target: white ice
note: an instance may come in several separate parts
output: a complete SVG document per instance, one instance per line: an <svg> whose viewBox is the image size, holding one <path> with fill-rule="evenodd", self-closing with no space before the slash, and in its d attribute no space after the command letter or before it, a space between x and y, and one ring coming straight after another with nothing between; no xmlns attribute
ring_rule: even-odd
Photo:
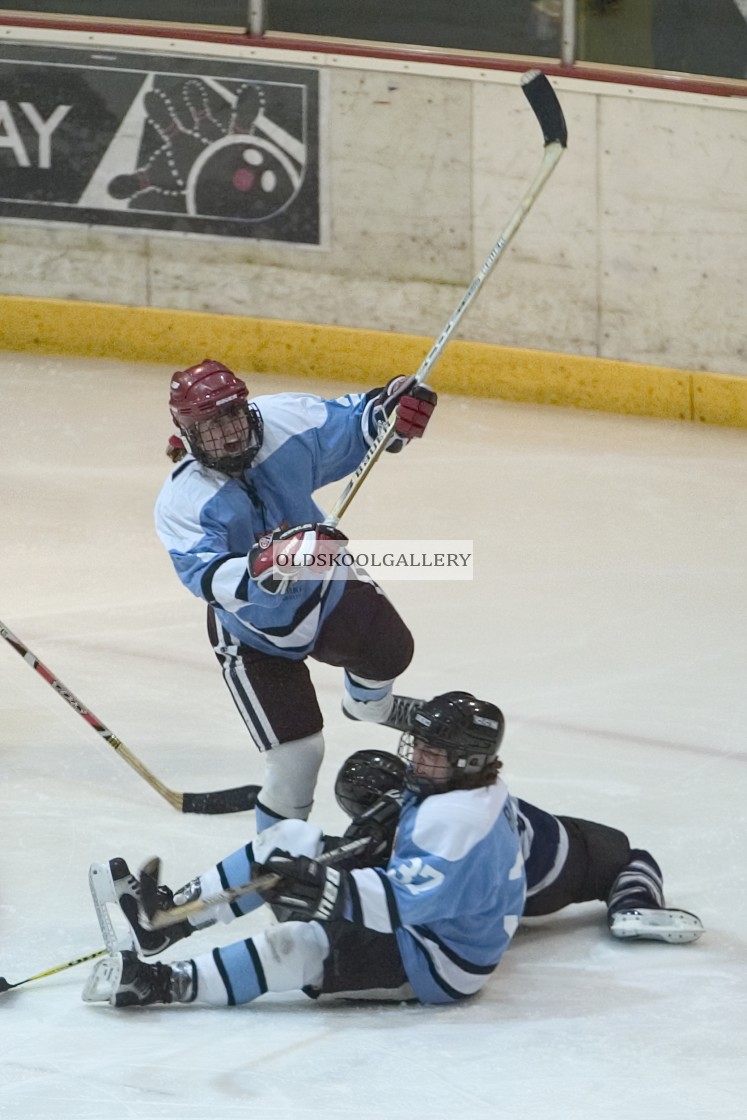
<svg viewBox="0 0 747 1120"><path fill-rule="evenodd" d="M233 1119L237 1114L265 1120L451 1120L455 1117L599 1120L742 1120L747 1096L747 807L745 612L747 454L744 432L681 423L445 397L424 442L378 464L341 524L351 538L474 538L477 569L473 583L392 583L387 590L415 633L417 653L398 690L416 696L461 687L500 703L508 719L504 775L514 792L550 810L607 822L653 852L663 867L670 902L700 914L708 932L692 946L615 942L607 935L601 906L590 904L521 932L482 994L472 1002L446 1008L319 1006L294 993L228 1011L185 1007L126 1012L81 1003L87 964L0 996L0 1116L15 1120ZM260 781L261 765L225 689L203 630L203 606L182 589L152 528L152 504L167 469L167 368L7 354L0 365L2 486L1 619L159 778L176 790L198 791ZM0 974L12 983L101 946L87 885L88 864L122 854L134 866L157 852L168 882L179 884L253 836L253 814L216 817L181 816L136 775L7 643L0 641L1 739ZM338 765L349 752L365 746L397 747L391 732L346 721L339 712L340 673L311 663L326 719L327 750L313 817L332 833L346 824L331 791ZM347 386L253 376L252 392L310 388L331 396ZM247 936L263 919L197 934L189 951ZM337 485L322 495L330 506L341 490Z"/></svg>

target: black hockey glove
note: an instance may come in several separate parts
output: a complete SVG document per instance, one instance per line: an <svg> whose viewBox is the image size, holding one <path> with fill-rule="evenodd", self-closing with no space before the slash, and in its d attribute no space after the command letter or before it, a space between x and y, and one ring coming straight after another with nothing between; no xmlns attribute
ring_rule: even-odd
<svg viewBox="0 0 747 1120"><path fill-rule="evenodd" d="M343 842L364 838L368 840L368 844L360 853L356 853L357 866L384 866L390 858L400 814L403 792L396 790L391 790L381 796L368 810L349 825L343 836Z"/></svg>
<svg viewBox="0 0 747 1120"><path fill-rule="evenodd" d="M264 864L255 863L252 867L252 881L267 874L278 875L278 881L273 886L262 888L259 892L264 901L291 909L295 920L311 920L330 921L342 919L349 894L347 873L304 856L295 857L280 849L274 849Z"/></svg>

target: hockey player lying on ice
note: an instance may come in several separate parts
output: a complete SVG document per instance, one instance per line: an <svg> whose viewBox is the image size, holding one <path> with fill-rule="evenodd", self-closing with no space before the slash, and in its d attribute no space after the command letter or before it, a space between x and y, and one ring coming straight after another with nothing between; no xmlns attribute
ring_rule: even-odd
<svg viewBox="0 0 747 1120"><path fill-rule="evenodd" d="M279 876L273 887L245 896L164 928L146 929L138 884L121 858L94 867L95 899L100 917L108 902L119 903L133 930L142 956L152 956L215 920L230 921L266 902L283 910L284 921L248 938L176 963L147 963L134 951L119 951L104 927L112 956L98 962L84 992L84 1000L121 1007L190 1002L218 1006L246 1003L267 992L302 990L307 994L446 1003L476 994L496 968L522 916L544 915L572 903L597 899L606 903L610 932L618 938L647 938L679 943L696 940L704 929L693 913L665 908L659 866L647 852L631 849L626 835L615 829L574 818L556 817L512 797L499 775L504 719L498 707L463 692L450 692L415 708L396 755L362 751L345 762L335 785L339 804L357 816L343 838L326 836L308 821L282 821L175 893L159 887L158 907L162 910L216 894L270 872ZM331 867L315 858L350 840L366 837L365 849Z"/></svg>

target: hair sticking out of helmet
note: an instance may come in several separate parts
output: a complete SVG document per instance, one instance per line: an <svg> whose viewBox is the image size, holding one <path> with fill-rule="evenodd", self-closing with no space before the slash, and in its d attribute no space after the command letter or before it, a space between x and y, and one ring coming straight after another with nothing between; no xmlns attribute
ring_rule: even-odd
<svg viewBox="0 0 747 1120"><path fill-rule="evenodd" d="M400 792L404 786L406 765L400 757L383 751L364 749L356 752L347 758L339 770L335 784L335 795L338 804L348 816L355 820L361 816L383 795L393 790Z"/></svg>
<svg viewBox="0 0 747 1120"><path fill-rule="evenodd" d="M458 789L477 788L494 784L501 766L498 755L505 728L504 716L497 706L465 692L450 692L433 698L414 711L410 718L410 730L403 735L399 747L399 755L407 764L405 787L422 796Z"/></svg>
<svg viewBox="0 0 747 1120"><path fill-rule="evenodd" d="M195 459L207 467L235 476L240 475L251 463L261 447L263 426L261 415L255 404L248 401L247 385L222 363L206 358L201 363L173 374L171 379L169 404L172 417Z"/></svg>

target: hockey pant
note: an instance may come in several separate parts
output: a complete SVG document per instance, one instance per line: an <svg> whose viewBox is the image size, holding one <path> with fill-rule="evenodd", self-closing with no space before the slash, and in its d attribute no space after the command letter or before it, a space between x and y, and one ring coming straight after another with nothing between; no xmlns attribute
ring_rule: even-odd
<svg viewBox="0 0 747 1120"><path fill-rule="evenodd" d="M265 777L257 808L257 822L260 829L282 818L307 818L312 806L315 784L324 754L323 719L306 661L270 655L236 641L220 623L212 608L208 607L208 633L234 703L258 749L265 753ZM346 708L366 718L385 718L391 699L393 680L409 666L414 649L412 636L388 599L374 583L348 579L341 600L321 628L310 658L345 669Z"/></svg>
<svg viewBox="0 0 747 1120"><path fill-rule="evenodd" d="M631 850L627 835L611 827L577 818L552 815L518 798L517 809L527 880L527 895L524 917L534 917L553 913L571 904L595 900L606 902L617 876L630 860Z"/></svg>

